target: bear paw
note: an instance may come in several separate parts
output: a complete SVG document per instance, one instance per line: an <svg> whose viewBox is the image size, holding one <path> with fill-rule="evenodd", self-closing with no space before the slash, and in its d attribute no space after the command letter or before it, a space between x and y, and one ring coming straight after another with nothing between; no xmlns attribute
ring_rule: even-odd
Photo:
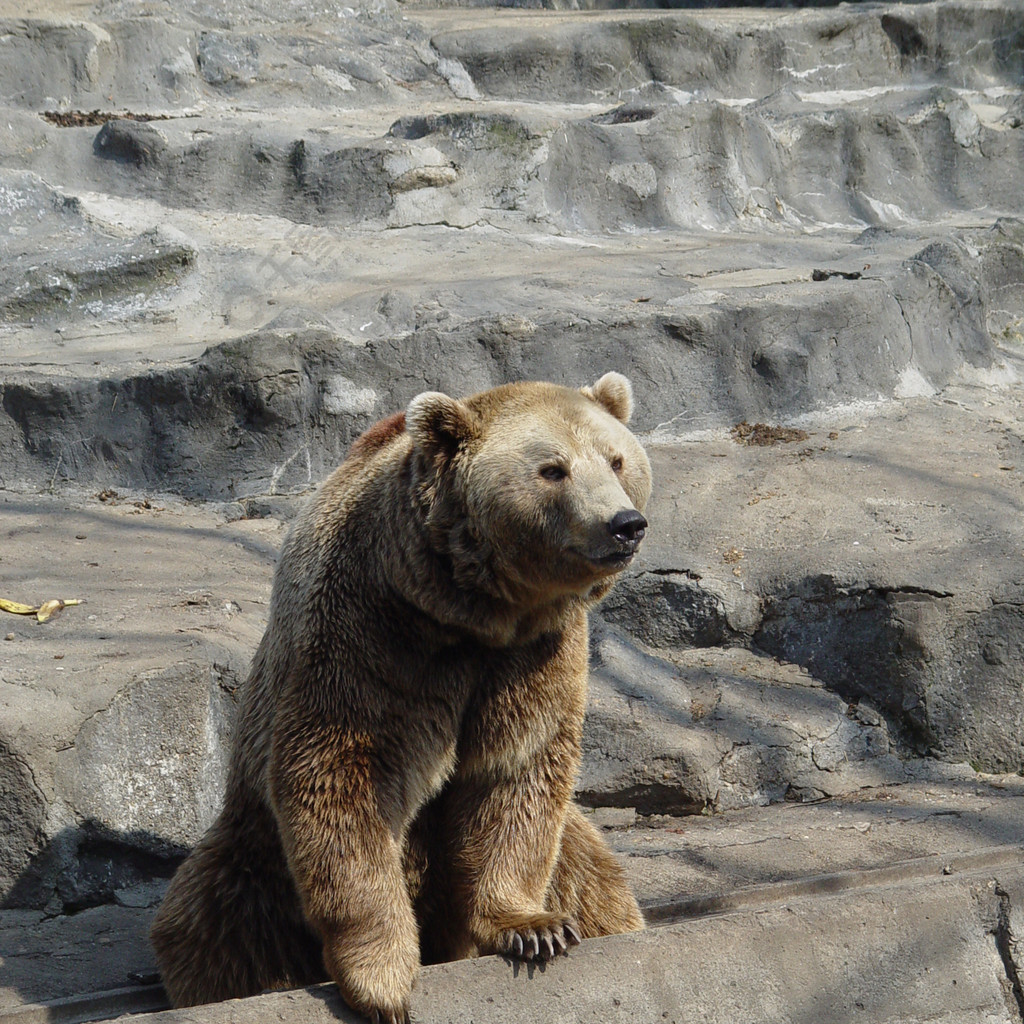
<svg viewBox="0 0 1024 1024"><path fill-rule="evenodd" d="M557 915L542 915L524 919L505 929L498 938L496 951L526 961L545 962L560 954L567 954L570 947L580 944L581 938L578 925L570 918Z"/></svg>

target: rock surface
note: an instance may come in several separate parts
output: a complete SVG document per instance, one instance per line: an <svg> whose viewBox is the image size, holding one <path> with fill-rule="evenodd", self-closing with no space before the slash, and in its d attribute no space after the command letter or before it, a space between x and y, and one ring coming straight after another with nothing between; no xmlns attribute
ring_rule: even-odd
<svg viewBox="0 0 1024 1024"><path fill-rule="evenodd" d="M614 368L630 375L657 485L643 554L595 619L593 683L577 797L608 825L646 899L711 892L925 855L903 818L898 843L836 842L833 860L804 846L793 802L828 800L842 818L857 793L950 804L951 819L989 835L990 774L1024 772L1024 576L1022 572L1024 297L1024 11L1016 0L982 0L654 10L555 0L548 10L377 1L346 5L193 0L0 0L0 597L87 599L47 624L4 614L0 628L0 870L0 986L7 1006L117 986L150 968L141 935L163 881L216 812L237 688L263 627L274 557L297 506L365 427L427 388L461 393L528 376L581 385ZM735 859L692 845L728 835L734 820L750 831ZM56 948L88 965L60 977L39 959ZM998 802L1012 823L1020 797L1011 785ZM107 959L81 952L94 928ZM991 827L992 844L1014 841L1004 822ZM795 1020L830 1016L812 999ZM947 835L930 852L964 850ZM1009 958L992 945L977 963Z"/></svg>
<svg viewBox="0 0 1024 1024"><path fill-rule="evenodd" d="M236 688L263 630L272 568L283 530L277 519L243 519L241 507L199 508L176 501L124 500L109 492L73 501L52 496L0 494L4 544L0 562L5 582L26 593L87 600L45 625L28 616L5 616L0 651L3 686L3 800L11 823L0 864L7 905L72 910L113 900L115 890L170 871L168 858L190 846L213 819L220 801Z"/></svg>
<svg viewBox="0 0 1024 1024"><path fill-rule="evenodd" d="M978 873L976 890L988 901L993 876L1005 881L1021 871L1018 838L1024 822L1019 776L948 783L917 783L861 791L842 799L808 804L784 803L688 817L638 817L634 810L592 812L594 821L619 855L652 924L688 920L694 938L687 956L709 955L699 918L739 913L733 942L755 940L766 957L777 944L765 942L759 917L799 899L816 918L814 937L844 951L838 962L869 958L871 928L855 924L864 891L887 889L888 907L923 898L929 909L946 901L949 893L920 884ZM159 1007L160 993L149 986L154 962L144 937L163 886L118 889L114 903L58 917L27 910L0 910L0 946L4 951L0 989L0 1012L23 1024L66 1021L92 1005L81 993L111 989L98 1017ZM685 1020L699 1020L725 992L738 1006L757 1007L758 988L734 984L742 967L729 946L719 952L734 968L700 976L683 970L698 984L690 1005L658 1008L691 1013ZM973 989L999 991L1000 978L1020 972L1020 952L1008 953L1007 964L992 976L995 921L968 941L978 960L963 970ZM608 960L576 960L596 944L586 943L564 966L593 999L607 994ZM482 992L463 979L452 992L450 1012L474 1019L489 996L497 1001L495 987ZM973 913L953 931L937 922L925 939L938 954L975 928ZM897 998L906 975L880 964L873 997L880 1002ZM899 960L926 982L925 963L915 962L917 922L901 930ZM1005 888L1007 927L1015 927L1021 908L1019 887ZM781 948L769 969L782 975L799 967L798 955ZM488 984L500 986L514 970L495 959ZM637 959L656 964L663 954L655 947L639 951ZM437 1006L422 1004L416 1019L437 1020ZM437 971L429 968L418 991L431 992ZM934 995L948 1000L949 988L936 981ZM515 1001L530 998L529 990L513 989ZM855 1010L853 997L835 1019ZM742 1019L765 1019L748 1009ZM849 895L850 903L832 899L837 893ZM955 999L945 1010L955 1015ZM256 1002L251 1012L266 1012Z"/></svg>

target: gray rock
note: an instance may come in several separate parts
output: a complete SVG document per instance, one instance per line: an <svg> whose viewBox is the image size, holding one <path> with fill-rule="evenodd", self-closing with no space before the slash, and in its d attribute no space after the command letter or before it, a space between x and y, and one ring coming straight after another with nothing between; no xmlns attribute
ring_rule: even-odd
<svg viewBox="0 0 1024 1024"><path fill-rule="evenodd" d="M1009 665L1024 639L1021 587L1017 580L1007 581L983 597L936 592L885 590L850 591L827 578L811 581L769 602L764 624L754 640L766 650L803 665L849 699L867 698L886 711L915 746L949 760L962 760L988 771L1017 771L1024 765L1024 710L1019 693L1017 669Z"/></svg>
<svg viewBox="0 0 1024 1024"><path fill-rule="evenodd" d="M725 809L784 800L816 800L882 784L905 782L909 777L892 749L885 724L880 718L865 720L806 673L741 650L678 651L658 657L640 652L613 635L599 635L584 741L585 756L577 796L587 804L635 807L640 814L676 814Z"/></svg>
<svg viewBox="0 0 1024 1024"><path fill-rule="evenodd" d="M1021 643L1021 595L1014 556L1020 537L1019 384L999 396L992 388L949 389L942 404L923 398L908 401L896 416L878 411L837 430L814 430L805 440L763 448L738 445L732 440L693 445L689 457L677 450L653 450L658 492L649 516L652 527L637 575L627 582L627 592L637 596L632 626L625 611L612 615L648 643L681 628L646 596L660 566L683 570L691 595L700 593L704 577L722 579L731 565L734 589L761 597L760 617L750 638L723 629L721 612L710 620L727 642L746 645L799 665L849 702L864 700L886 715L896 739L914 750L996 771L1021 769L1020 693L1008 660Z"/></svg>
<svg viewBox="0 0 1024 1024"><path fill-rule="evenodd" d="M98 156L118 160L140 167L156 165L162 162L168 144L166 135L158 128L151 124L127 119L115 119L106 123L97 135L94 144L95 151Z"/></svg>
<svg viewBox="0 0 1024 1024"><path fill-rule="evenodd" d="M687 570L660 568L627 577L601 605L601 614L604 619L620 625L648 646L656 648L689 646L710 647L738 641L753 634L761 621L760 603L757 596L711 579L706 580Z"/></svg>
<svg viewBox="0 0 1024 1024"><path fill-rule="evenodd" d="M0 803L7 826L0 850L0 892L7 896L18 882L29 863L43 849L46 839L47 799L34 780L31 768L24 757L10 751L5 742L0 748ZM26 898L20 894L13 901L16 906ZM22 884L22 890L29 888Z"/></svg>
<svg viewBox="0 0 1024 1024"><path fill-rule="evenodd" d="M155 229L127 238L112 229L104 230L83 212L80 201L50 187L32 173L0 170L0 206L7 217L5 233L0 236L0 329L10 333L30 325L46 337L51 352L65 347L65 335L75 336L78 324L102 321L131 321L158 307L195 265L196 251ZM144 129L149 126L118 120L112 124Z"/></svg>
<svg viewBox="0 0 1024 1024"><path fill-rule="evenodd" d="M28 542L3 551L4 576L20 598L39 602L58 595L86 601L43 625L28 616L5 615L4 627L12 634L0 661L0 793L11 823L0 846L0 906L75 910L132 896L116 896L169 876L181 854L198 839L219 807L237 686L262 631L271 572L282 529L271 519L235 519L172 502L107 492L102 500L82 498L76 510L53 498L2 495L4 529Z"/></svg>
<svg viewBox="0 0 1024 1024"><path fill-rule="evenodd" d="M0 92L5 104L38 111L58 108L84 110L142 107L148 113L191 106L200 100L200 81L191 55L194 50L191 33L165 21L141 16L137 7L126 17L99 22L70 18L36 18L4 19L0 36Z"/></svg>
<svg viewBox="0 0 1024 1024"><path fill-rule="evenodd" d="M259 71L258 44L253 37L234 37L221 32L200 32L197 43L197 64L203 79L211 85L220 86L228 84L244 86L255 80Z"/></svg>
<svg viewBox="0 0 1024 1024"><path fill-rule="evenodd" d="M99 832L136 836L135 845L159 853L186 849L207 829L220 809L227 767L228 747L234 719L234 694L238 681L192 663L182 663L146 674L119 692L110 705L88 719L75 737L73 746L59 756L55 783L71 802L78 816Z"/></svg>

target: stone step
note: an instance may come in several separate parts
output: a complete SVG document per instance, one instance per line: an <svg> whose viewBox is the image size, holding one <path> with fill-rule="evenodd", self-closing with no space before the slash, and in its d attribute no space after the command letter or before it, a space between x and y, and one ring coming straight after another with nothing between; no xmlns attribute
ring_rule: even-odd
<svg viewBox="0 0 1024 1024"><path fill-rule="evenodd" d="M338 239L322 232L297 233L242 219L226 226L240 247L243 231L265 229L252 249L220 253L199 277L188 254L208 249L191 214L148 235L145 204L119 223L53 229L81 251L113 246L120 255L94 272L110 282L93 307L86 293L34 292L30 314L14 281L5 293L8 322L0 332L0 368L6 392L0 422L6 486L79 484L150 489L219 500L308 488L337 464L355 435L423 390L473 391L514 378L543 378L579 385L615 366L635 380L637 430L705 429L750 420L790 418L844 403L935 393L965 369L994 382L1012 376L996 340L1013 340L1024 311L1024 228L1010 219L930 241L883 236L826 243L817 239L751 244L727 237L697 253L693 241L655 236L625 242L598 236L581 251L480 230L465 233L444 271L431 275L437 244L452 244L441 228ZM67 259L25 236L20 263L62 282L68 279ZM135 257L141 247L174 262L174 277ZM338 283L353 260L361 271ZM127 229L133 241L112 241Z"/></svg>
<svg viewBox="0 0 1024 1024"><path fill-rule="evenodd" d="M945 883L975 880L1004 879L1020 869L1019 835L1024 815L1020 778L975 778L962 782L931 782L864 790L839 800L724 811L702 816L639 818L624 811L594 811L594 820L622 861L652 925L687 921L698 931L723 915L746 915L745 926L766 912L797 913L814 905L834 911L816 919L811 937L828 945L838 942L864 895L887 891L895 908L897 889L905 901L946 897ZM160 988L145 985L154 965L144 937L158 897L138 890L123 890L117 906L98 906L75 915L49 918L32 911L0 911L0 953L3 957L0 1014L2 1024L68 1024L160 1008ZM1012 890L1004 886L1010 918L1015 921L1020 909ZM756 993L744 987L736 998L755 999ZM437 971L431 967L423 976L428 988ZM509 1005L517 1005L525 993L513 991ZM460 984L456 997L460 1003L468 997ZM444 970L475 970L465 963ZM590 942L572 955L595 947ZM213 1007L196 1013L220 1013Z"/></svg>
<svg viewBox="0 0 1024 1024"><path fill-rule="evenodd" d="M640 934L595 940L541 970L520 969L497 957L427 968L414 992L412 1008L418 1020L435 1022L507 1020L512 1007L517 1021L546 1022L663 1020L672 1024L820 1020L881 1024L893 1021L1008 1024L1018 1018L1016 1004L1007 994L1019 980L1016 964L1009 952L1024 873L1018 866L806 900L656 928ZM301 992L274 994L239 1003L141 1016L138 1024L166 1024L197 1019L204 1022L260 1020L273 1016L282 1021L358 1020L328 987Z"/></svg>
<svg viewBox="0 0 1024 1024"><path fill-rule="evenodd" d="M403 227L433 223L564 233L653 230L791 232L893 228L924 222L949 222L961 214L991 218L1020 211L1007 165L1021 161L1020 88L1009 80L975 90L936 84L844 91L782 89L758 100L677 97L663 92L571 108L562 103L465 102L440 108L421 100L345 113L275 108L269 115L211 113L162 121L113 120L101 126L60 128L19 116L23 131L41 135L39 151L24 165L69 187L156 200L165 206L272 215L314 225Z"/></svg>
<svg viewBox="0 0 1024 1024"><path fill-rule="evenodd" d="M216 100L258 110L270 94L274 101L331 108L387 98L398 103L407 92L581 102L620 101L651 86L739 98L760 97L791 85L808 91L884 87L928 77L955 87L988 88L994 81L1017 87L1020 72L1019 9L1011 0L945 0L890 9L869 5L796 11L614 11L584 12L439 10L385 2L357 10L334 0L324 5L320 24L286 8L255 0L241 5L235 21L198 8L187 12L167 0L148 6L146 18L128 1L91 13L94 20L7 17L0 54L0 94L15 106L32 109L137 109L138 114L197 108Z"/></svg>
<svg viewBox="0 0 1024 1024"><path fill-rule="evenodd" d="M145 115L192 112L219 101L257 111L271 94L276 102L330 108L360 100L401 99L409 88L450 95L421 29L403 16L399 5L387 1L359 11L335 0L319 8L324 22L315 26L306 12L290 11L272 3L246 3L232 15L221 8L187 10L167 1L143 8L131 2L111 4L101 11L74 1L46 5L36 18L22 10L0 9L0 97L13 107L38 111L129 111Z"/></svg>
<svg viewBox="0 0 1024 1024"><path fill-rule="evenodd" d="M428 33L433 50L457 67L462 88L474 95L542 100L554 95L579 102L627 98L652 87L743 99L762 97L788 87L809 91L886 88L924 76L953 86L985 88L995 80L1015 87L1022 56L1013 43L1020 31L1020 8L1005 0L941 2L887 7L869 5L809 10L639 11L605 10L585 13L511 10L496 18L484 12L458 9L425 10L412 15Z"/></svg>
<svg viewBox="0 0 1024 1024"><path fill-rule="evenodd" d="M436 1022L507 1020L511 1009L518 1021L649 1020L676 1022L791 1021L810 1020L964 1024L1011 1024L1020 1018L1013 992L1020 990L1020 965L1013 938L1019 925L1024 875L1019 859L1004 850L1002 858L987 855L948 865L949 875L933 863L926 875L890 882L888 870L874 883L825 895L768 897L747 909L659 926L638 934L591 940L542 968L524 968L494 956L425 968L414 987L412 1007L417 1020ZM332 985L186 1009L137 1014L138 1024L264 1020L361 1021L341 1001ZM14 1013L10 1024L68 1020L44 1006ZM824 893L846 879L819 878Z"/></svg>

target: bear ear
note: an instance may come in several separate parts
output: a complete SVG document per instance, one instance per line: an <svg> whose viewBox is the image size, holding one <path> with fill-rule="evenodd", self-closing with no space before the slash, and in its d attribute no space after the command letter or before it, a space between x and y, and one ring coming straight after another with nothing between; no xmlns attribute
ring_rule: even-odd
<svg viewBox="0 0 1024 1024"><path fill-rule="evenodd" d="M430 457L439 455L447 457L454 455L459 445L472 435L472 423L470 411L460 402L440 392L425 392L411 399L406 411L406 428L412 436L414 443Z"/></svg>
<svg viewBox="0 0 1024 1024"><path fill-rule="evenodd" d="M633 409L633 398L631 382L624 376L616 372L609 372L602 376L594 385L580 389L583 394L596 401L612 415L623 423L628 425Z"/></svg>

